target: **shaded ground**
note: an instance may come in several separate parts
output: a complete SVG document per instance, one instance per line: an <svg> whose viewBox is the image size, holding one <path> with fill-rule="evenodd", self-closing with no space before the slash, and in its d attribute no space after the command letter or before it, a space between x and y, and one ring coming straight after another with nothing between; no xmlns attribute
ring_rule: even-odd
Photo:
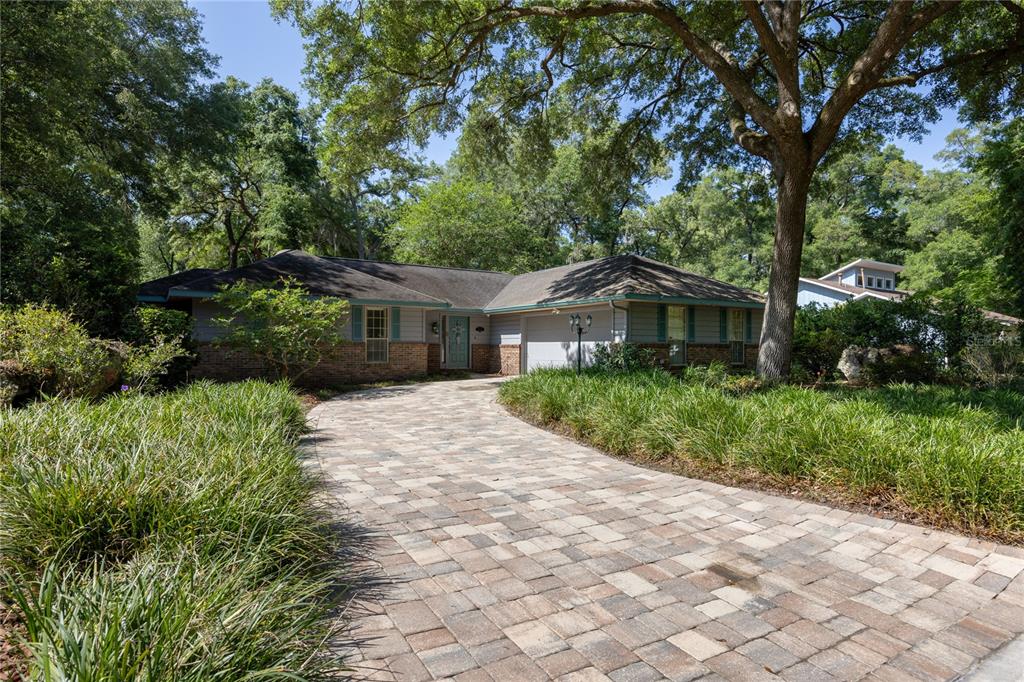
<svg viewBox="0 0 1024 682"><path fill-rule="evenodd" d="M405 386L350 393L316 407L310 415L318 427L310 441L327 473L338 482L337 498L384 534L377 554L396 584L380 607L361 621L363 670L373 678L410 680L453 677L460 679L690 679L716 675L729 679L952 679L1024 630L1024 551L866 515L640 468L519 421L493 402L498 381L478 380Z"/></svg>

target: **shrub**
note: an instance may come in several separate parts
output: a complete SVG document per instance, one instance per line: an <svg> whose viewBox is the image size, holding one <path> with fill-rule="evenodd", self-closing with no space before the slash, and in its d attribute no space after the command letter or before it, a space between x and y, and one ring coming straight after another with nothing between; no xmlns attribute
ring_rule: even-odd
<svg viewBox="0 0 1024 682"><path fill-rule="evenodd" d="M655 353L653 349L641 347L635 344L619 343L599 343L594 346L593 359L593 368L608 372L629 372L653 368L657 365Z"/></svg>
<svg viewBox="0 0 1024 682"><path fill-rule="evenodd" d="M990 343L974 343L967 346L960 354L960 365L962 373L969 381L984 386L993 387L1010 384L1024 379L1024 348L1014 340L1001 340Z"/></svg>
<svg viewBox="0 0 1024 682"><path fill-rule="evenodd" d="M682 382L663 372L575 375L563 370L544 370L505 382L499 390L500 401L528 419L567 427L576 437L615 454L659 459L676 458L689 464L725 468L727 480L748 475L766 483L779 476L786 490L833 491L848 500L883 499L914 510L926 519L964 529L983 528L1013 542L1024 537L1024 394L1011 390L978 391L951 387L895 385L872 389L815 390L789 386L769 387L738 396L730 392L728 375L716 369L685 374Z"/></svg>
<svg viewBox="0 0 1024 682"><path fill-rule="evenodd" d="M133 344L134 350L126 360L125 382L133 386L152 387L158 378L165 387L178 386L186 380L188 371L196 362L195 344L192 339L193 319L189 314L183 311L155 306L143 306L135 309L125 324L129 341Z"/></svg>
<svg viewBox="0 0 1024 682"><path fill-rule="evenodd" d="M45 679L316 679L344 666L343 654L327 651L327 644L345 625L333 610L352 596L351 588L362 578L352 562L360 560L364 539L358 531L344 536L332 527L339 524L321 505L322 481L300 462L296 449L304 418L298 400L284 385L257 382L217 385L202 382L176 392L150 396L133 393L115 396L99 403L51 401L0 414L0 592L0 600L20 605L29 638L32 672Z"/></svg>
<svg viewBox="0 0 1024 682"><path fill-rule="evenodd" d="M937 372L937 365L934 355L920 352L917 348L898 346L880 354L877 362L865 366L864 370L865 378L868 384L878 386L893 383L908 383L917 384L934 382Z"/></svg>
<svg viewBox="0 0 1024 682"><path fill-rule="evenodd" d="M120 358L111 344L89 337L84 327L76 322L66 313L45 305L28 304L18 308L5 310L0 315L0 359L7 361L10 372L18 368L37 391L64 396L94 396L114 384L120 370Z"/></svg>
<svg viewBox="0 0 1024 682"><path fill-rule="evenodd" d="M245 282L239 282L216 295L213 300L231 310L232 316L213 320L227 332L217 342L250 353L270 364L279 378L294 380L317 365L326 350L343 342L339 331L349 312L348 302L328 297L311 297L294 278L287 278L277 288L255 285Z"/></svg>
<svg viewBox="0 0 1024 682"><path fill-rule="evenodd" d="M188 375L188 370L197 363L196 344L193 340L193 317L183 310L178 310L157 306L138 306L132 313L125 324L127 340L134 345L151 348L148 359L155 361L162 356L167 361L161 370L155 373L134 370L129 372L128 383L137 383L136 377L140 374L150 375L150 385L159 377L164 386L171 387L183 384ZM180 347L180 353L171 355L168 347L175 344Z"/></svg>

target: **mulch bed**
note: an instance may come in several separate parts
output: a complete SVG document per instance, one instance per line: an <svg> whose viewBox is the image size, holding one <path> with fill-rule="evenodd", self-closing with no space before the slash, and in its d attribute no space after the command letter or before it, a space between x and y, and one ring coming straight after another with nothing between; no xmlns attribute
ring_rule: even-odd
<svg viewBox="0 0 1024 682"><path fill-rule="evenodd" d="M24 629L16 613L0 601L0 682L19 682L26 679L26 663L28 659L28 651L17 642L24 637Z"/></svg>

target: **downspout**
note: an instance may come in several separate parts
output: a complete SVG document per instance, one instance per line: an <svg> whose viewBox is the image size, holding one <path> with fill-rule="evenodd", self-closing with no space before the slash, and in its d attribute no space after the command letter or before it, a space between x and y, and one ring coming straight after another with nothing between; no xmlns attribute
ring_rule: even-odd
<svg viewBox="0 0 1024 682"><path fill-rule="evenodd" d="M615 324L615 310L620 310L624 313L627 324L624 336L623 342L628 342L629 338L628 329L628 319L629 321L628 312L628 308L624 307L620 308L616 306L613 300L608 301L610 307L613 309L613 328Z"/></svg>

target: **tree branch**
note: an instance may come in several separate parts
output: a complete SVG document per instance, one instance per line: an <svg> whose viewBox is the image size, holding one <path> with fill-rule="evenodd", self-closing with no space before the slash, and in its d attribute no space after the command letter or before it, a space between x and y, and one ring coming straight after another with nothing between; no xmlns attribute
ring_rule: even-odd
<svg viewBox="0 0 1024 682"><path fill-rule="evenodd" d="M875 35L823 106L807 135L812 163L820 159L831 145L847 113L880 79L882 75L893 63L903 48L915 34L959 4L953 0L944 0L927 6L911 15L912 3L899 0L892 0Z"/></svg>

